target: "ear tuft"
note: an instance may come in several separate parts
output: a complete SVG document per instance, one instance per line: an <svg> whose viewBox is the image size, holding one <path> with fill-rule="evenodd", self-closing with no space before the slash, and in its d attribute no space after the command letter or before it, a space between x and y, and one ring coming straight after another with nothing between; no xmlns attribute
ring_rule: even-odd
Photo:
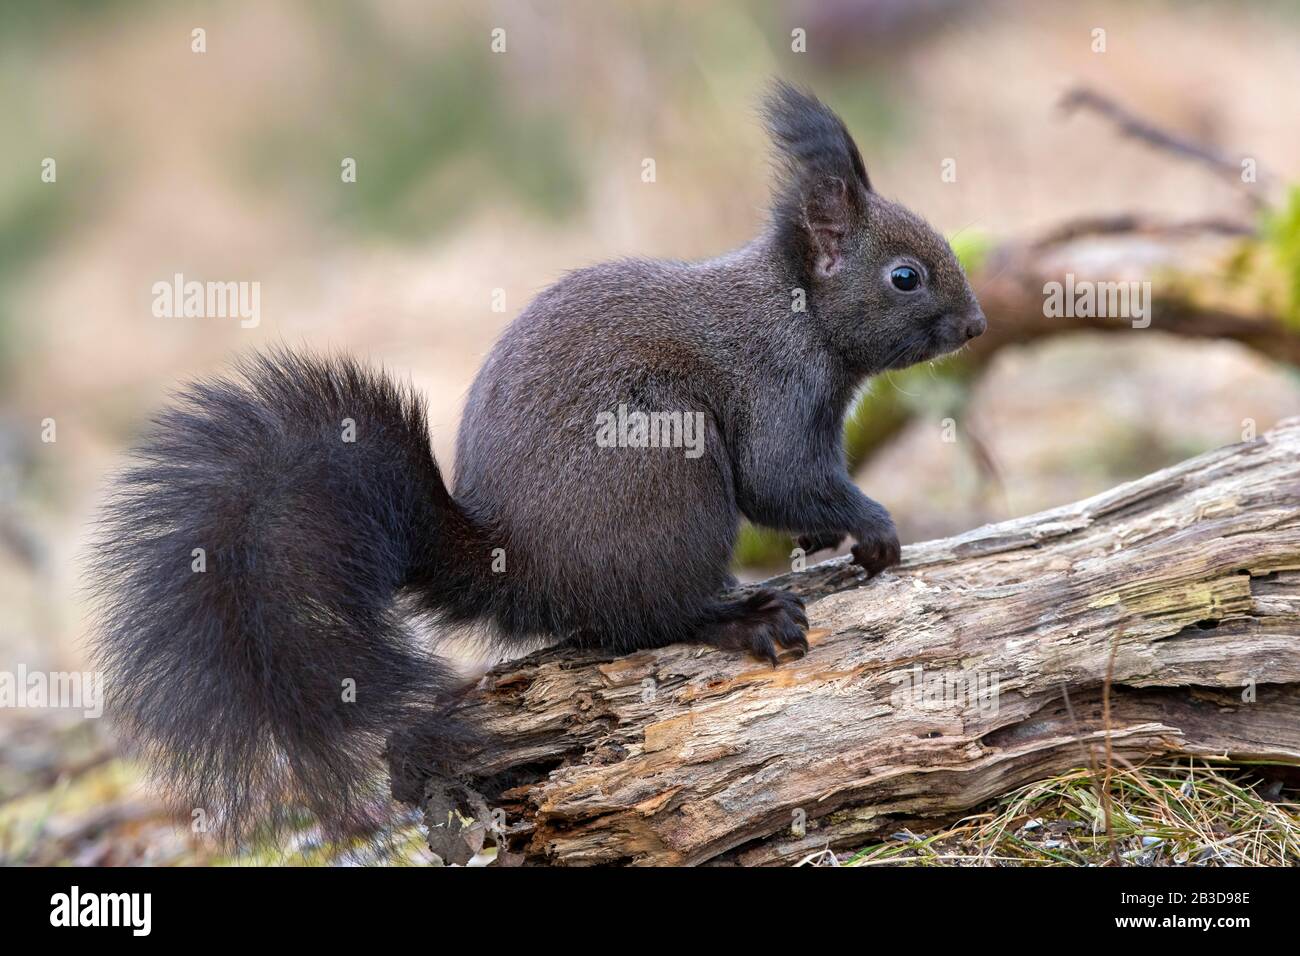
<svg viewBox="0 0 1300 956"><path fill-rule="evenodd" d="M780 240L798 269L824 279L840 269L843 241L853 227L865 221L865 194L872 190L861 154L839 117L812 95L781 81L777 81L764 102L764 117L781 165L773 212Z"/></svg>
<svg viewBox="0 0 1300 956"><path fill-rule="evenodd" d="M764 101L764 115L769 135L790 172L806 171L838 176L849 182L857 182L866 193L871 191L870 181L860 152L841 119L812 94L801 90L784 81L777 80Z"/></svg>

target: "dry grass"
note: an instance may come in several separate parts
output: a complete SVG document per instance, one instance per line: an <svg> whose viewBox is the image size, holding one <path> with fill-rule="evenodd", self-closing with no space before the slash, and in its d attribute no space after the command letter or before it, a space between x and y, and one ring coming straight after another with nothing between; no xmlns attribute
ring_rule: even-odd
<svg viewBox="0 0 1300 956"><path fill-rule="evenodd" d="M962 819L955 827L926 835L904 831L842 859L828 850L805 859L803 864L857 866L1096 866L1119 865L1158 866L1300 866L1300 805L1294 792L1284 790L1280 780L1270 780L1266 766L1225 764L1191 760L1112 769L1100 774L1090 769L1077 769L1019 788L997 801L989 810Z"/></svg>

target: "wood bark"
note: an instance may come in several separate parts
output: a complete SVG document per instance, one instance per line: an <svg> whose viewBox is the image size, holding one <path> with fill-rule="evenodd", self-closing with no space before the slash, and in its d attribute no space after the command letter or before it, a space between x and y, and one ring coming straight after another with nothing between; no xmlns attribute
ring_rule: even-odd
<svg viewBox="0 0 1300 956"><path fill-rule="evenodd" d="M776 666L702 646L678 645L621 657L557 647L493 669L457 704L456 713L489 733L491 744L470 759L464 782L479 820L504 819L505 860L560 864L786 864L825 847L850 849L903 826L941 822L1032 780L1102 758L1107 736L1116 761L1172 754L1300 764L1300 422L1297 418L1256 440L1220 449L1075 504L905 548L903 565L866 582L842 558L764 582L799 592L809 603L811 651ZM447 784L434 779L423 794L428 820L446 820Z"/></svg>

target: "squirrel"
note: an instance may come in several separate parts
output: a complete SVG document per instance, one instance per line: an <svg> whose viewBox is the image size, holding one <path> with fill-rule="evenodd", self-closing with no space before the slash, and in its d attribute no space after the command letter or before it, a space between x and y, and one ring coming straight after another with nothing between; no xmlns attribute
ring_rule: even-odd
<svg viewBox="0 0 1300 956"><path fill-rule="evenodd" d="M773 588L725 598L740 519L792 533L809 554L853 538L852 556L870 578L900 560L899 538L887 509L858 490L847 472L841 443L845 411L867 377L954 351L985 330L985 317L948 242L919 216L877 194L846 124L814 96L778 81L765 100L764 115L779 163L770 218L758 237L738 250L704 262L620 260L572 272L538 295L496 342L472 385L458 435L454 481L450 489L432 453L423 401L408 387L351 359L275 350L238 360L235 374L192 383L152 423L106 501L91 567L99 609L94 651L108 678L110 708L179 805L208 813L223 837L239 843L257 827L288 823L293 805L310 810L330 835L372 830L395 748L430 771L451 774L480 743L475 731L447 714L460 681L409 629L416 618L447 628L488 628L499 648L530 648L543 636L622 653L686 641L755 654L775 664L783 651L806 652L807 618L800 598ZM621 408L699 423L692 450L632 438L618 448L597 440L598 422Z"/></svg>

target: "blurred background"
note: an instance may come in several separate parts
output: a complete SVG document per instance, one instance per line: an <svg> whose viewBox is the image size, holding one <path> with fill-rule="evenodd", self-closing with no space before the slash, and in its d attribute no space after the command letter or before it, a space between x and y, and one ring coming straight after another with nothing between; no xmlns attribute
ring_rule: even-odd
<svg viewBox="0 0 1300 956"><path fill-rule="evenodd" d="M708 3L494 2L49 2L0 6L0 670L80 668L88 619L78 560L105 479L169 389L248 350L278 342L358 353L407 377L428 396L436 454L450 464L463 397L482 358L504 326L564 271L615 256L708 257L745 242L761 226L770 165L755 106L774 75L808 85L843 115L859 142L877 189L922 213L952 238L981 288L1016 279L1016 250L1063 225L1120 213L1176 222L1230 221L1226 235L1106 237L1108 266L1167 276L1224 308L1294 331L1300 294L1300 228L1285 184L1300 178L1300 6L1288 1L1035 4L1029 0L776 0ZM1158 309L1151 329L1090 332L1061 319L1049 334L1010 337L963 367L932 366L877 381L870 396L890 424L874 432L867 414L850 440L859 483L893 512L907 543L1078 499L1300 413L1300 379L1272 336L1191 337L1162 329ZM0 860L183 861L196 856L130 768L115 759L104 728L71 715L0 709ZM1097 112L1061 110L1061 96L1081 84L1232 161L1248 156L1270 175L1251 195L1229 177L1127 136ZM179 273L192 280L260 282L260 320L155 317L152 286ZM747 532L737 561L751 577L787 562L788 543ZM655 182L642 181L643 159L655 159ZM355 183L340 175L345 159L355 160Z"/></svg>

